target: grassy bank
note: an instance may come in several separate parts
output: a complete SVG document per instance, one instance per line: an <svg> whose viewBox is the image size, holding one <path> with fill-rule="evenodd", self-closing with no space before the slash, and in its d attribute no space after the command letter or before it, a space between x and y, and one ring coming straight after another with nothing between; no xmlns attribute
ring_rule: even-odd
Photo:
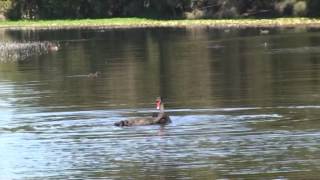
<svg viewBox="0 0 320 180"><path fill-rule="evenodd" d="M7 20L0 21L0 28L11 29L53 29L76 28L128 28L151 27L206 27L227 28L232 27L236 28L251 27L320 27L320 19L300 18L289 18L267 19L232 19L214 20L210 19L194 20L157 20L141 18L112 18L108 19L94 19L72 20L51 20L23 21L25 20L17 21L5 21Z"/></svg>

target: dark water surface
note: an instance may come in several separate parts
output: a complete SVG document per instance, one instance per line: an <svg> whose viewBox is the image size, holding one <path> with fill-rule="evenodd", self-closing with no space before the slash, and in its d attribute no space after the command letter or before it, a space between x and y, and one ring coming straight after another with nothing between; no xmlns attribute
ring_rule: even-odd
<svg viewBox="0 0 320 180"><path fill-rule="evenodd" d="M301 29L270 29L270 33L261 35L258 29L231 30L199 29L133 29L131 30L66 30L44 31L0 31L1 41L12 42L35 42L50 41L60 44L59 51L32 55L22 60L0 61L0 179L175 179L231 179L238 178L317 179L320 175L320 31ZM173 122L165 127L155 126L145 126L125 128L113 127L114 122L132 117L149 116L154 110L154 99L160 95L165 97L167 110ZM101 74L98 78L91 78L86 75L100 70Z"/></svg>

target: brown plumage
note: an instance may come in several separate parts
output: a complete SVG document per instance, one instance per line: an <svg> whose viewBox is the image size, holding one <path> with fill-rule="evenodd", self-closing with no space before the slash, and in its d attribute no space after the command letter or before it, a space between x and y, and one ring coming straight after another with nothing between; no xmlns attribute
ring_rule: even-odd
<svg viewBox="0 0 320 180"><path fill-rule="evenodd" d="M120 121L115 123L114 125L117 126L133 126L144 125L163 124L163 125L166 124L171 123L170 117L164 111L164 105L161 97L158 97L156 100L157 110L158 108L159 112L152 115L152 117L148 117L136 118Z"/></svg>

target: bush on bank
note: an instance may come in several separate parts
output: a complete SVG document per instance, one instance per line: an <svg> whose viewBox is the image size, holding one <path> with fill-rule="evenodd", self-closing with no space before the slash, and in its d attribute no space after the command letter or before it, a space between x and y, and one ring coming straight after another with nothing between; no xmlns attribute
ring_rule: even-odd
<svg viewBox="0 0 320 180"><path fill-rule="evenodd" d="M17 19L71 19L94 18L123 17L135 16L136 17L161 18L168 18L172 19L183 18L191 19L208 18L267 18L289 16L301 17L308 16L316 17L320 15L320 0L133 0L46 0L2 0L0 3L0 18Z"/></svg>

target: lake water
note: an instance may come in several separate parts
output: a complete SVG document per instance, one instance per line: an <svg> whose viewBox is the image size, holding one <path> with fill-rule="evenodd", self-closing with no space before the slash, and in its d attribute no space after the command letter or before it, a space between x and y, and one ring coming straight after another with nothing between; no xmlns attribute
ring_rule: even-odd
<svg viewBox="0 0 320 180"><path fill-rule="evenodd" d="M31 31L0 30L1 41L16 43L21 42L53 42L59 44L59 50L46 52L0 62L0 179L152 179L260 179L317 179L320 175L320 31L313 29L269 29L268 33L259 29L187 29L159 28L161 29L79 30L45 30ZM114 122L134 117L150 116L155 110L155 98L160 95L164 97L166 108L173 122L166 126L141 126L120 128L113 126ZM102 73L96 78L86 76L97 71Z"/></svg>

